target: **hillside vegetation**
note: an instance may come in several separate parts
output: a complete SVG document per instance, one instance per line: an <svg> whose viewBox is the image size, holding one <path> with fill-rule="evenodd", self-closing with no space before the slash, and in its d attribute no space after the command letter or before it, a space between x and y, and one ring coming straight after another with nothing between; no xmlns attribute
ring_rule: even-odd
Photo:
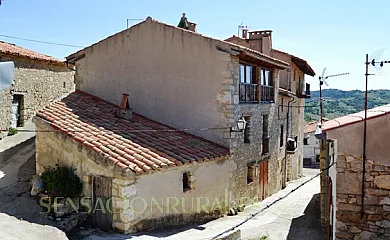
<svg viewBox="0 0 390 240"><path fill-rule="evenodd" d="M364 110L364 91L357 90L345 91L337 89L324 89L322 92L324 100L323 104L324 108L324 117L331 119L350 114ZM306 99L305 110L305 120L310 121L319 119L320 112L319 103L319 91L311 91L311 99ZM390 104L390 90L380 89L382 90L369 90L368 95L368 109L387 104Z"/></svg>

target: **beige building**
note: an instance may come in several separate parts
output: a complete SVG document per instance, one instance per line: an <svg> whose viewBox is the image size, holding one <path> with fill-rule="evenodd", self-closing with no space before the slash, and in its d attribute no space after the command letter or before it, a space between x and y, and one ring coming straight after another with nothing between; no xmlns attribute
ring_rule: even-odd
<svg viewBox="0 0 390 240"><path fill-rule="evenodd" d="M183 18L177 27L158 22L149 17L144 21L67 57L67 61L76 66L75 83L79 94L88 94L99 100L90 105L96 116L105 111L107 119L91 122L94 127L109 130L108 119L116 119L114 110L107 111L100 105L104 102L120 107L122 93L128 93L129 108L136 114L174 129L186 129L193 139L199 139L199 154L207 159L211 156L214 160L199 162L184 158L180 154L191 146L198 146L195 142L180 143L166 142L163 136L154 141L162 142L165 147L160 149L144 133L137 137L130 131L112 131L130 143L138 144L136 148L147 149L159 155L168 149L166 153L175 165L169 174L159 168L152 168L149 162L132 161L123 168L131 175L125 175L121 185L126 185L131 196L145 199L189 196L213 203L215 199L224 199L224 207L215 215L190 209L185 213L143 215L135 217L131 213L129 218L113 218L113 227L125 232L203 220L208 216L215 216L242 205L259 201L283 188L289 180L297 179L302 171L302 146L303 133L299 122L303 120L303 99L310 93L303 92L304 74L314 75L313 71L305 61L283 52L273 50L270 31L250 32L249 36L235 37L223 41L204 36L196 32L196 25ZM79 162L62 153L58 145L50 145L44 140L47 133L43 133L37 139L37 166L40 172L51 163L55 152L63 164L79 166ZM107 174L87 168L77 173L86 180L105 175L113 197L118 195L115 185L119 176ZM100 142L105 148L112 149L104 138L90 139L83 136L60 134L50 142L77 141L89 146L94 141ZM183 192L182 184L184 171L190 172L189 179L195 179L196 191ZM146 166L153 169L149 173L138 177L136 169ZM39 128L50 127L38 123L45 119L51 121L44 113L36 121ZM247 126L242 132L237 129L237 123L244 118ZM206 141L216 145L213 151L204 148ZM91 196L91 185L85 184L85 196ZM73 131L65 123L60 129L65 132ZM178 166L185 160L191 161L189 165ZM88 128L89 122L82 121L81 125ZM135 150L129 153L136 161ZM121 148L120 143L115 143L114 149ZM217 157L211 153L219 148ZM98 161L93 156L90 163ZM127 124L135 124L131 118ZM53 148L49 154L45 151L49 148ZM157 187L155 193L150 186ZM116 160L121 156L113 155Z"/></svg>
<svg viewBox="0 0 390 240"><path fill-rule="evenodd" d="M390 160L386 151L390 146L387 138L390 134L390 104L367 110L366 160L365 173L363 178L363 171L364 111L324 122L323 130L326 134L326 142L332 143L335 139L334 147L322 148L321 168L325 168L330 165L329 174L325 171L321 179L322 219L323 226L328 229L331 239L390 239ZM334 149L334 157L331 150L327 155L327 149Z"/></svg>
<svg viewBox="0 0 390 240"><path fill-rule="evenodd" d="M69 93L74 90L74 82L73 73L64 62L58 59L45 55L17 46L13 44L0 41L0 62L13 61L15 66L15 72L13 84L8 88L0 91L0 129L5 130L11 127L15 128L21 126L37 112L46 105L56 99ZM0 133L0 139L8 134L6 130Z"/></svg>

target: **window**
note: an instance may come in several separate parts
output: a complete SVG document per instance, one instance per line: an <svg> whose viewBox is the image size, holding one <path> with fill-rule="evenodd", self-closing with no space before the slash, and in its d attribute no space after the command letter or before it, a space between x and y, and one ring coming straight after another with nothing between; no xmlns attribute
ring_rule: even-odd
<svg viewBox="0 0 390 240"><path fill-rule="evenodd" d="M253 103L258 102L258 87L256 73L256 67L254 66L249 65L245 64L240 64L239 71L239 97L240 103Z"/></svg>
<svg viewBox="0 0 390 240"><path fill-rule="evenodd" d="M183 191L185 192L195 188L195 179L193 175L192 176L192 172L188 171L189 172L184 172L183 175L182 179L183 185Z"/></svg>
<svg viewBox="0 0 390 240"><path fill-rule="evenodd" d="M283 125L281 125L280 130L280 147L283 147L284 143L284 132Z"/></svg>
<svg viewBox="0 0 390 240"><path fill-rule="evenodd" d="M317 154L316 157L316 162L320 162L320 155Z"/></svg>
<svg viewBox="0 0 390 240"><path fill-rule="evenodd" d="M261 84L264 86L270 86L274 85L272 83L272 72L270 70L262 69L261 72Z"/></svg>
<svg viewBox="0 0 390 240"><path fill-rule="evenodd" d="M264 69L261 69L261 73L260 71L261 77L261 101L264 102L273 102L274 100L274 90L272 76L272 71Z"/></svg>
<svg viewBox="0 0 390 240"><path fill-rule="evenodd" d="M66 82L63 82L63 88L66 88Z"/></svg>
<svg viewBox="0 0 390 240"><path fill-rule="evenodd" d="M248 116L244 117L244 118L246 122L246 126L244 130L244 143L250 143L250 128L251 128L250 124L251 118Z"/></svg>
<svg viewBox="0 0 390 240"><path fill-rule="evenodd" d="M263 115L263 130L262 147L262 154L264 155L268 153L269 153L269 141L268 122L268 115Z"/></svg>
<svg viewBox="0 0 390 240"><path fill-rule="evenodd" d="M248 165L247 174L247 184L253 183L254 181L255 170L255 166L254 165L250 165L249 167Z"/></svg>
<svg viewBox="0 0 390 240"><path fill-rule="evenodd" d="M309 145L308 142L308 138L304 138L303 143L305 145Z"/></svg>

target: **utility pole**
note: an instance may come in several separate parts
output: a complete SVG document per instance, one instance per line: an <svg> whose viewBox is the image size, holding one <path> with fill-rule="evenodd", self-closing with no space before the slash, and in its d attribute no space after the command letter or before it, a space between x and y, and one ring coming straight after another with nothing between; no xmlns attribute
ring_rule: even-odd
<svg viewBox="0 0 390 240"><path fill-rule="evenodd" d="M364 107L365 105L364 116L364 121L363 142L363 153L362 180L362 184L361 205L361 217L363 220L364 214L364 208L365 186L365 180L366 164L367 158L366 154L367 132L367 122L368 100L368 76L371 75L376 75L374 74L370 74L369 71L369 67L370 63L375 68L377 63L382 68L385 63L390 63L390 61L375 61L379 59L381 54L383 53L384 49L383 49L379 51L378 50L376 56L371 60L373 61L369 61L369 57L367 53L366 55L365 62L365 102Z"/></svg>

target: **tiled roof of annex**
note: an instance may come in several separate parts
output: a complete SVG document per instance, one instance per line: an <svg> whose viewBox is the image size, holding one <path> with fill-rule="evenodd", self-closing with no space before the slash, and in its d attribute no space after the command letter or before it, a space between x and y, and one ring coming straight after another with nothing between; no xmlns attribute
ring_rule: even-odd
<svg viewBox="0 0 390 240"><path fill-rule="evenodd" d="M54 102L40 111L37 115L50 123L52 127L68 135L85 146L102 155L123 169L128 168L137 174L142 174L168 167L178 166L196 161L200 162L218 159L229 155L229 149L183 131L177 130L134 113L131 120L122 119L116 116L117 106L84 92L77 90L61 100Z"/></svg>

